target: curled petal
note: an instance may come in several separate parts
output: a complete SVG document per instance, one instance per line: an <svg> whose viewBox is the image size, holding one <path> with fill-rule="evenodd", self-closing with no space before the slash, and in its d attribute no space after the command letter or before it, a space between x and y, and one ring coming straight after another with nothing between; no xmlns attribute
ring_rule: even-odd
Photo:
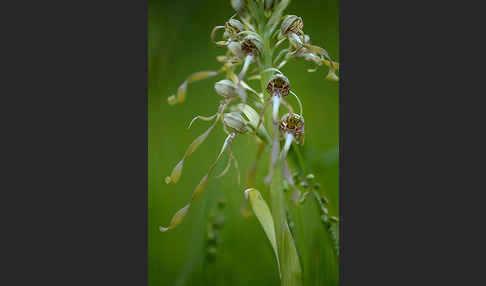
<svg viewBox="0 0 486 286"><path fill-rule="evenodd" d="M187 88L188 82L186 81L188 80L184 81L178 89L177 96L177 103L181 103L185 101Z"/></svg>
<svg viewBox="0 0 486 286"><path fill-rule="evenodd" d="M175 183L177 183L180 178L182 172L183 164L185 158L183 158L173 169L170 176L169 176L165 178L165 182L168 184L172 182Z"/></svg>
<svg viewBox="0 0 486 286"><path fill-rule="evenodd" d="M172 105L176 103L181 103L185 101L186 97L187 85L190 83L204 79L217 75L220 72L216 71L201 71L190 75L178 88L177 97L173 95L168 98L168 103Z"/></svg>
<svg viewBox="0 0 486 286"><path fill-rule="evenodd" d="M193 193L193 195L191 201L194 201L202 192L206 186L208 181L209 175L209 173L204 176L196 187Z"/></svg>
<svg viewBox="0 0 486 286"><path fill-rule="evenodd" d="M211 37L212 42L217 43L215 39L215 35L217 30L223 29L226 27L222 26L215 26L212 31L211 34L210 39Z"/></svg>
<svg viewBox="0 0 486 286"><path fill-rule="evenodd" d="M187 129L190 129L193 123L194 122L198 119L205 121L209 121L213 119L213 118L217 116L217 114L215 114L213 115L208 117L200 116L199 115L193 118L190 123Z"/></svg>
<svg viewBox="0 0 486 286"><path fill-rule="evenodd" d="M207 129L204 133L195 139L188 148L184 157L186 157L186 158L194 152L204 141L207 138L214 126L213 124L211 127Z"/></svg>
<svg viewBox="0 0 486 286"><path fill-rule="evenodd" d="M231 166L231 162L232 160L231 155L228 159L228 160L227 164L225 168L220 174L215 176L215 178L220 178L224 176L229 170Z"/></svg>
<svg viewBox="0 0 486 286"><path fill-rule="evenodd" d="M201 71L193 74L188 77L187 82L190 83L204 79L214 76L218 74L218 71Z"/></svg>
<svg viewBox="0 0 486 286"><path fill-rule="evenodd" d="M212 126L207 129L204 133L196 138L191 144L186 151L182 159L174 168L170 176L165 178L165 180L167 184L173 182L173 183L177 183L181 175L184 160L192 154L204 141L208 136L215 125L216 121L214 122Z"/></svg>
<svg viewBox="0 0 486 286"><path fill-rule="evenodd" d="M169 226L167 227L160 226L159 229L163 232L171 229L180 224L187 213L189 208L191 204L202 192L205 188L208 182L209 177L217 163L218 163L220 159L222 154L231 143L236 134L232 132L226 139L220 152L216 160L210 167L207 173L201 180L194 190L191 200L187 205L176 213L173 217L171 221Z"/></svg>
<svg viewBox="0 0 486 286"><path fill-rule="evenodd" d="M181 223L188 211L190 206L190 203L175 213L168 227L159 226L159 230L162 232L164 232L173 228L179 224Z"/></svg>

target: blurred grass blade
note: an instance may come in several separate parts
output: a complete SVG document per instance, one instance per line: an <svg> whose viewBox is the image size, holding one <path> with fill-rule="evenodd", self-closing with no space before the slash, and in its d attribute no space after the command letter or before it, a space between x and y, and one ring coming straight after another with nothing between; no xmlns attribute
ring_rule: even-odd
<svg viewBox="0 0 486 286"><path fill-rule="evenodd" d="M245 196L250 202L253 211L265 232L267 237L271 244L275 254L278 266L279 274L280 278L282 277L280 267L276 237L275 232L275 228L273 218L269 208L265 201L263 199L259 191L253 188L248 188L250 189L245 190Z"/></svg>

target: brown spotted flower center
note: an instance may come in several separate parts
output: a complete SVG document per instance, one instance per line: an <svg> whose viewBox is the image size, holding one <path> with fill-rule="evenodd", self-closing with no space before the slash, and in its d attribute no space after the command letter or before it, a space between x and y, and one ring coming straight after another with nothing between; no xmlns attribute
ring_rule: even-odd
<svg viewBox="0 0 486 286"><path fill-rule="evenodd" d="M257 47L252 41L248 40L242 42L242 49L245 53L250 54L250 53L255 54L257 53Z"/></svg>
<svg viewBox="0 0 486 286"><path fill-rule="evenodd" d="M284 97L288 95L290 88L289 82L288 81L285 77L281 76L277 76L270 80L270 81L267 86L267 90L269 93L279 97L282 96Z"/></svg>
<svg viewBox="0 0 486 286"><path fill-rule="evenodd" d="M291 134L295 137L297 145L298 144L303 144L304 138L304 119L300 115L293 113L292 113L284 115L281 121L280 125L280 129L284 137L287 132Z"/></svg>

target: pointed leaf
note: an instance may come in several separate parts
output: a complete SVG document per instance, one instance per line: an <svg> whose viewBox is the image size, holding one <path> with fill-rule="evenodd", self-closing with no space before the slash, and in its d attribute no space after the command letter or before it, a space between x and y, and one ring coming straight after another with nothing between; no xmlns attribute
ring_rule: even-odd
<svg viewBox="0 0 486 286"><path fill-rule="evenodd" d="M276 239L274 222L272 215L268 206L262 197L259 191L253 188L248 188L250 189L245 190L245 196L249 201L251 206L254 213L261 225L267 237L271 244L275 254L279 271L279 274L281 278L281 273L279 260L277 243Z"/></svg>
<svg viewBox="0 0 486 286"><path fill-rule="evenodd" d="M281 266L282 279L281 280L281 286L302 286L302 272L294 240L290 231L287 220L285 198L283 188L283 161L279 160L275 166L274 174L272 178L270 191L271 201L271 211L274 219L276 236L277 240L279 258Z"/></svg>

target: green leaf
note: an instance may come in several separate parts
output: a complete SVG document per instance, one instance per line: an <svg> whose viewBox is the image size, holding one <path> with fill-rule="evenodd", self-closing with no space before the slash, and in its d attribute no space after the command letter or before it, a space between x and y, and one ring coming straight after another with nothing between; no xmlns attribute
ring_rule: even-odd
<svg viewBox="0 0 486 286"><path fill-rule="evenodd" d="M253 188L248 188L250 189L245 190L245 196L250 202L252 209L265 232L267 237L271 244L275 254L278 266L279 272L280 278L281 276L280 265L279 261L277 244L276 240L275 229L273 218L269 208L266 203L263 199L259 191Z"/></svg>
<svg viewBox="0 0 486 286"><path fill-rule="evenodd" d="M302 286L302 272L298 254L294 241L287 222L285 203L285 198L283 188L283 162L280 158L277 162L272 178L270 191L271 201L271 210L274 218L276 235L278 248L279 259L281 266L281 271L282 275L281 282L282 286Z"/></svg>

